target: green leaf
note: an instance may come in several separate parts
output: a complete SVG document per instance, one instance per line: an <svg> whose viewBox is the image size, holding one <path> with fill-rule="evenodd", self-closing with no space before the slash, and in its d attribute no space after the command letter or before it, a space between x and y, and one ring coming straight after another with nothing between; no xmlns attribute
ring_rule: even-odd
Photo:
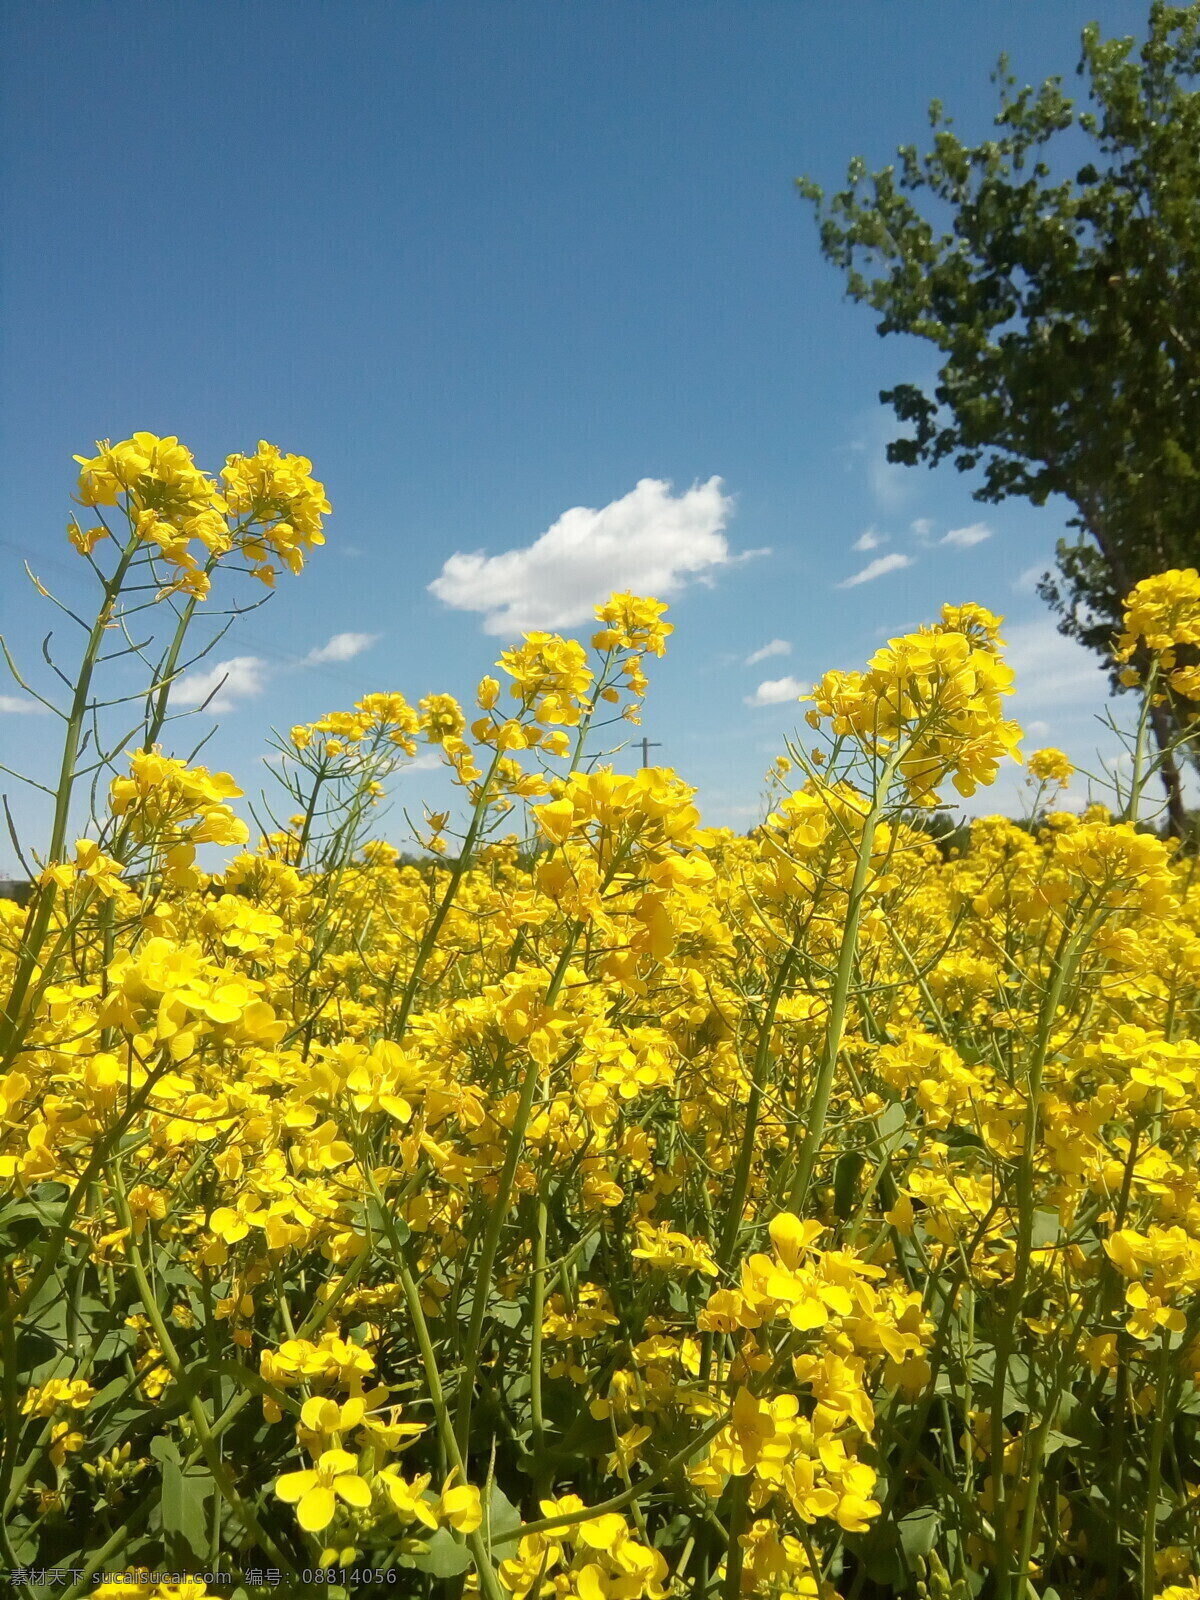
<svg viewBox="0 0 1200 1600"><path fill-rule="evenodd" d="M25 1312L25 1321L38 1327L41 1332L65 1332L67 1289L59 1272L52 1272L32 1299Z"/></svg>
<svg viewBox="0 0 1200 1600"><path fill-rule="evenodd" d="M1012 1412L1027 1412L1030 1408L1027 1397L1030 1385L1030 1369L1027 1360L1019 1354L1013 1354L1009 1359L1003 1403L1003 1410L1006 1415ZM971 1359L974 1385L990 1389L993 1382L995 1365L995 1350L990 1346L977 1351Z"/></svg>
<svg viewBox="0 0 1200 1600"><path fill-rule="evenodd" d="M1083 1441L1051 1427L1047 1433L1043 1452L1048 1455L1063 1447L1074 1448L1079 1446Z"/></svg>
<svg viewBox="0 0 1200 1600"><path fill-rule="evenodd" d="M101 1407L124 1396L132 1387L130 1379L123 1374L101 1388L92 1398L90 1412L93 1414Z"/></svg>
<svg viewBox="0 0 1200 1600"><path fill-rule="evenodd" d="M876 1118L876 1125L879 1135L879 1144L882 1158L892 1155L899 1146L907 1126L907 1115L903 1101L893 1099Z"/></svg>
<svg viewBox="0 0 1200 1600"><path fill-rule="evenodd" d="M465 1572L471 1566L472 1558L467 1547L457 1541L448 1529L440 1529L427 1541L423 1552L412 1556L413 1565L419 1570L438 1578L449 1578Z"/></svg>
<svg viewBox="0 0 1200 1600"><path fill-rule="evenodd" d="M196 1467L184 1472L177 1460L162 1459L162 1488L161 1507L162 1525L174 1560L184 1559L204 1563L208 1546L208 1523L205 1504L215 1492L215 1486L207 1468Z"/></svg>
<svg viewBox="0 0 1200 1600"><path fill-rule="evenodd" d="M8 1532L13 1558L18 1565L32 1564L38 1557L38 1544L37 1529L27 1527L18 1533L15 1529Z"/></svg>
<svg viewBox="0 0 1200 1600"><path fill-rule="evenodd" d="M23 1382L28 1386L36 1385L51 1374L62 1363L59 1345L38 1330L24 1329L18 1335L16 1343L17 1371Z"/></svg>
<svg viewBox="0 0 1200 1600"><path fill-rule="evenodd" d="M32 1192L37 1201L42 1204L64 1201L70 1196L70 1189L66 1184L53 1180L48 1180L37 1183L33 1187Z"/></svg>
<svg viewBox="0 0 1200 1600"><path fill-rule="evenodd" d="M394 1235L395 1240L402 1245L409 1239L410 1231L404 1220L387 1206L385 1201L383 1206L372 1194L362 1201L363 1225L375 1235L391 1239Z"/></svg>
<svg viewBox="0 0 1200 1600"><path fill-rule="evenodd" d="M865 1165L865 1159L859 1150L850 1150L842 1154L835 1163L834 1174L834 1212L839 1219L846 1221L852 1216L860 1177Z"/></svg>
<svg viewBox="0 0 1200 1600"><path fill-rule="evenodd" d="M684 1286L673 1281L669 1281L667 1285L667 1299L670 1306L678 1315L685 1316L690 1315L690 1301Z"/></svg>
<svg viewBox="0 0 1200 1600"><path fill-rule="evenodd" d="M1061 1236L1061 1221L1057 1210L1038 1209L1033 1213L1032 1230L1032 1244L1034 1248L1044 1248L1058 1242Z"/></svg>
<svg viewBox="0 0 1200 1600"><path fill-rule="evenodd" d="M96 1349L95 1358L98 1363L106 1361L135 1348L137 1343L137 1330L126 1328L115 1328L103 1336Z"/></svg>
<svg viewBox="0 0 1200 1600"><path fill-rule="evenodd" d="M940 1132L939 1138L952 1149L969 1148L986 1149L984 1142L977 1132L971 1129L957 1125L951 1125Z"/></svg>
<svg viewBox="0 0 1200 1600"><path fill-rule="evenodd" d="M898 1521L897 1529L902 1549L909 1558L919 1555L927 1555L935 1545L940 1527L940 1516L937 1508L923 1507L909 1513Z"/></svg>
<svg viewBox="0 0 1200 1600"><path fill-rule="evenodd" d="M887 1548L881 1542L862 1545L862 1555L868 1576L874 1584L884 1586L890 1594L895 1592L899 1584L903 1582L904 1574L899 1557L895 1550Z"/></svg>
<svg viewBox="0 0 1200 1600"><path fill-rule="evenodd" d="M493 1482L487 1504L485 1526L488 1537L493 1540L520 1527L522 1520L519 1510L511 1503L497 1484Z"/></svg>
<svg viewBox="0 0 1200 1600"><path fill-rule="evenodd" d="M58 1216L54 1215L50 1208L38 1206L30 1201L12 1203L0 1210L0 1235L6 1239L9 1249L40 1255L39 1244L44 1243L55 1224L61 1217L61 1205L57 1208Z"/></svg>

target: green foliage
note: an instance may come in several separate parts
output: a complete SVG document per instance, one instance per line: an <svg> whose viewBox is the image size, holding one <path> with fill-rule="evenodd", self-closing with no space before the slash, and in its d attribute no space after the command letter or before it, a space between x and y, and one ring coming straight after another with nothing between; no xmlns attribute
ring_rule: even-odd
<svg viewBox="0 0 1200 1600"><path fill-rule="evenodd" d="M938 101L930 107L933 146L922 156L912 144L898 149L898 162L868 176L861 157L850 164L848 186L829 200L806 178L798 186L817 211L825 257L845 271L849 295L880 313L879 334L910 333L935 345L943 360L933 394L904 383L880 394L910 431L888 445L889 461L982 470L977 498L988 503L1019 495L1041 506L1054 494L1071 502L1080 539L1058 544L1058 573L1044 575L1039 591L1061 617L1060 630L1099 653L1111 669L1110 645L1125 594L1140 580L1165 568L1193 566L1200 557L1200 46L1200 3L1177 8L1155 0L1141 51L1132 38L1103 40L1095 23L1084 29L1078 74L1087 79L1091 110L1077 109L1057 77L1019 90L1004 57L993 77L1001 93L995 136L973 146L961 141Z"/></svg>

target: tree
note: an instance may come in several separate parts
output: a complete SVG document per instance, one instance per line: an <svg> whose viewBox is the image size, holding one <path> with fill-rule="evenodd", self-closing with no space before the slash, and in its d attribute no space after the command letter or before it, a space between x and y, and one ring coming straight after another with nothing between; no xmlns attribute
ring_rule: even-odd
<svg viewBox="0 0 1200 1600"><path fill-rule="evenodd" d="M1087 77L1092 110L1077 110L1057 77L1018 91L1004 56L992 78L1001 92L995 139L964 145L936 100L929 109L933 148L899 147L899 163L868 176L861 157L851 162L846 188L828 202L814 181L798 179L801 193L815 205L824 256L845 271L849 295L880 312L879 334L909 333L934 343L944 359L932 394L902 383L879 396L912 431L888 444L889 461L983 470L975 498L994 503L1018 495L1039 506L1056 493L1072 503L1078 540L1057 544L1057 572L1043 575L1038 592L1059 616L1059 630L1100 654L1115 692L1121 689L1110 648L1123 597L1141 578L1200 558L1200 87L1200 2L1180 7L1154 2L1141 52L1130 37L1103 41L1095 23L1084 29L1078 75ZM1173 832L1185 825L1176 750L1183 741L1183 714L1171 698L1152 710Z"/></svg>

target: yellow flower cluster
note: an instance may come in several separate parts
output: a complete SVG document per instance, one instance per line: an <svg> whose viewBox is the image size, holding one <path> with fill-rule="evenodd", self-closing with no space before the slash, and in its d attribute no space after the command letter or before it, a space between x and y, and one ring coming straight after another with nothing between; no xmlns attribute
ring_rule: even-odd
<svg viewBox="0 0 1200 1600"><path fill-rule="evenodd" d="M1140 648L1150 654L1176 694L1189 701L1200 701L1200 666L1196 659L1196 647L1200 646L1200 575L1194 567L1156 575L1137 584L1124 604L1123 630L1117 637L1113 658L1118 662L1129 662ZM1121 674L1121 681L1131 687L1141 681L1136 667L1128 666ZM1180 647L1190 651L1186 665L1178 662Z"/></svg>
<svg viewBox="0 0 1200 1600"><path fill-rule="evenodd" d="M898 766L912 804L930 806L938 803L938 786L950 778L961 795L973 795L978 785L994 782L1002 758L1015 755L1021 729L1003 717L1001 696L1012 693L1013 674L997 653L999 620L980 606L944 607L941 624L891 641L869 661L867 673L828 672L807 698L815 702L806 719L815 730L828 723L836 737L856 739L870 753L898 751Z"/></svg>
<svg viewBox="0 0 1200 1600"><path fill-rule="evenodd" d="M304 1571L329 1569L320 1591L394 1592L526 1600L874 1600L874 1596L1189 1595L1200 1576L1200 891L1188 853L1105 808L978 821L951 848L922 824L945 779L969 794L1017 744L997 618L978 606L947 607L937 625L893 640L859 673L826 675L812 696L821 760L794 746L774 767L765 820L747 835L703 826L692 787L664 768L628 774L588 755L587 739L635 712L670 631L661 602L620 594L598 609L593 645L540 633L505 651L472 723L452 696L379 693L295 729L276 748L295 813L252 844L232 777L166 755L154 737L120 761L91 837L49 850L27 906L0 901L0 1331L5 1561L76 1570L111 1547L105 1579L74 1578L63 1594L205 1594L204 1582L153 1576L220 1551L246 1587L255 1568L278 1568L282 1593L306 1595ZM221 502L178 442L140 435L82 464L90 504L128 503L134 530L182 572L210 517L250 519L225 548L297 567L327 508L307 462L263 448L226 466ZM441 753L463 812L427 813L420 861L368 836L375 799L422 741ZM1139 586L1128 635L1162 654L1189 641L1191 574ZM1041 786L1071 778L1063 753L1044 749L1029 764Z"/></svg>
<svg viewBox="0 0 1200 1600"><path fill-rule="evenodd" d="M1032 753L1026 764L1031 779L1039 783L1066 786L1075 770L1069 759L1062 751L1052 747L1047 747Z"/></svg>
<svg viewBox="0 0 1200 1600"><path fill-rule="evenodd" d="M303 568L305 550L323 544L322 519L331 509L306 457L285 454L262 440L254 456L231 455L221 473L224 488L197 467L191 453L173 436L161 438L144 430L119 443L98 442L96 457L76 456L80 467L78 499L85 508L123 508L133 541L174 573L162 592L181 592L202 600L209 592L213 568L221 558L235 551L250 561L253 574L272 587L278 572L274 559L295 574ZM101 539L112 537L112 529L104 522L86 531L73 521L68 532L77 549L90 556ZM199 556L192 545L196 542L207 555Z"/></svg>
<svg viewBox="0 0 1200 1600"><path fill-rule="evenodd" d="M586 1512L585 1504L576 1494L540 1501L541 1512L568 1524L554 1535L532 1534L521 1539L517 1555L501 1564L499 1576L506 1592L521 1600L543 1593L570 1595L573 1600L666 1600L669 1568L661 1552L639 1541L622 1515L612 1511L572 1525L571 1514Z"/></svg>

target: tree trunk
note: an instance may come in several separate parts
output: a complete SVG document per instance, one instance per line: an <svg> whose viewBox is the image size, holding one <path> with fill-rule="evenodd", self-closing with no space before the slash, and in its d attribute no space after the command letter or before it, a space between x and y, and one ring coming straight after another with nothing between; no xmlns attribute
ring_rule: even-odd
<svg viewBox="0 0 1200 1600"><path fill-rule="evenodd" d="M1151 722L1161 758L1160 772L1167 797L1167 831L1169 836L1183 839L1187 832L1187 819L1183 796L1180 770L1171 746L1173 737L1172 719L1165 706L1151 706ZM1113 576L1114 583L1123 599L1135 585L1116 544L1108 538L1105 519L1098 503L1092 500L1081 508L1084 512L1088 527Z"/></svg>
<svg viewBox="0 0 1200 1600"><path fill-rule="evenodd" d="M1181 776L1174 752L1170 749L1174 732L1172 721L1165 706L1160 705L1151 707L1151 722L1161 758L1160 772L1167 795L1167 835L1182 839L1187 833L1187 819L1183 796Z"/></svg>

